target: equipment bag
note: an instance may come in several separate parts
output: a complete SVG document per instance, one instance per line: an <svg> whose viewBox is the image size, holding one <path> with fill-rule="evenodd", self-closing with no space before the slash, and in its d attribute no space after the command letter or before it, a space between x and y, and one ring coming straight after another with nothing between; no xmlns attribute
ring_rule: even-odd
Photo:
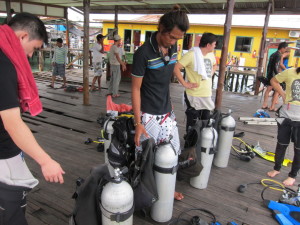
<svg viewBox="0 0 300 225"><path fill-rule="evenodd" d="M155 142L153 138L151 138L146 140L141 143L143 151L137 153L136 160L132 163L130 171L130 175L129 179L134 192L134 196L135 210L142 210L144 211L150 208L154 202L158 201L158 195L156 187L156 183L155 181L153 168L154 160L154 154Z"/></svg>
<svg viewBox="0 0 300 225"><path fill-rule="evenodd" d="M85 181L81 178L77 179L76 186L76 190L72 197L75 199L75 206L72 215L70 219L70 225L100 225L102 224L100 207L98 202L99 196L99 191L102 187L106 182L102 181L109 178L109 172L106 164L102 164L92 169L90 174Z"/></svg>
<svg viewBox="0 0 300 225"><path fill-rule="evenodd" d="M129 168L130 165L133 160L134 162L134 153L135 149L134 136L134 130L133 119L130 117L123 116L125 117L120 117L112 124L114 131L112 135L112 139L111 144L107 151L107 154L108 160L111 166L115 168L117 167L120 168L125 166Z"/></svg>

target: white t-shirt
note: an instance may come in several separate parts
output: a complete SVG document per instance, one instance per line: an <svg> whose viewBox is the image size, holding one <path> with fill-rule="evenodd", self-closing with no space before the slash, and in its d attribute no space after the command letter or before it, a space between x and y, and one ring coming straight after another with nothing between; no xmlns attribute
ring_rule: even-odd
<svg viewBox="0 0 300 225"><path fill-rule="evenodd" d="M110 49L109 60L111 65L120 65L119 61L117 59L115 54L117 53L119 56L121 60L120 49L117 45L112 45Z"/></svg>
<svg viewBox="0 0 300 225"><path fill-rule="evenodd" d="M98 43L95 43L92 47L91 49L90 47L90 51L92 51L93 55L93 62L102 62L102 58L103 54L100 52L102 49L102 45Z"/></svg>

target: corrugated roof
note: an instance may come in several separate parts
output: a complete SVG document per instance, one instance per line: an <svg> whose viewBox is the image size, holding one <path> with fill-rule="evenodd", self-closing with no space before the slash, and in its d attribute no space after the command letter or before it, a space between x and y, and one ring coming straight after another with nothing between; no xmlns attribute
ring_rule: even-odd
<svg viewBox="0 0 300 225"><path fill-rule="evenodd" d="M271 14L268 28L281 29L286 29L293 30L293 29L300 30L300 15L298 16L294 15L294 16L272 15ZM265 15L233 15L232 22L233 27L264 27L264 21ZM223 26L225 22L225 15L188 15L189 17L190 25L200 25L219 26ZM118 23L124 23L129 24L127 23L150 24L157 24L161 15L146 15L130 20L119 20ZM100 21L105 22L114 23L114 20L109 20L95 19L95 21Z"/></svg>
<svg viewBox="0 0 300 225"><path fill-rule="evenodd" d="M118 6L118 13L123 14L162 14L173 7L174 4L178 4L190 14L225 14L226 10L227 0L155 0L90 0L90 13L114 13L115 9L115 6ZM270 0L239 0L235 0L235 5L234 14L265 14L268 4ZM272 14L300 14L300 0L271 0L274 4ZM12 3L22 2L22 4L33 3L41 5L44 4L51 6L68 7L75 7L83 11L83 0L14 0ZM2 10L5 10L5 1L0 0L3 4Z"/></svg>

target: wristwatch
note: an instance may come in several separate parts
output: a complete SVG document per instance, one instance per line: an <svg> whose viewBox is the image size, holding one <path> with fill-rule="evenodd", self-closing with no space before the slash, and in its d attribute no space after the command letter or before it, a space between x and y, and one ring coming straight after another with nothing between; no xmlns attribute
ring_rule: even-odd
<svg viewBox="0 0 300 225"><path fill-rule="evenodd" d="M134 123L134 127L135 127L140 124L142 124L141 120L140 122Z"/></svg>

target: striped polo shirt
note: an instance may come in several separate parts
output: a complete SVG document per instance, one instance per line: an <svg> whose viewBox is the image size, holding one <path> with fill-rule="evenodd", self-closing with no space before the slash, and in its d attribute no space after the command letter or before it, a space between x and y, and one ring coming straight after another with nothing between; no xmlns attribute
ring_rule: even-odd
<svg viewBox="0 0 300 225"><path fill-rule="evenodd" d="M132 76L139 77L143 78L141 88L141 111L147 113L154 115L162 115L167 113L172 110L170 96L169 86L177 58L177 46L176 44L169 48L168 55L169 55L168 59L160 54L158 46L156 39L157 32L152 34L151 38L142 45L134 54L133 59L132 72Z"/></svg>
<svg viewBox="0 0 300 225"><path fill-rule="evenodd" d="M65 47L55 47L52 62L54 62L58 64L65 64L67 61L67 55L68 49Z"/></svg>

